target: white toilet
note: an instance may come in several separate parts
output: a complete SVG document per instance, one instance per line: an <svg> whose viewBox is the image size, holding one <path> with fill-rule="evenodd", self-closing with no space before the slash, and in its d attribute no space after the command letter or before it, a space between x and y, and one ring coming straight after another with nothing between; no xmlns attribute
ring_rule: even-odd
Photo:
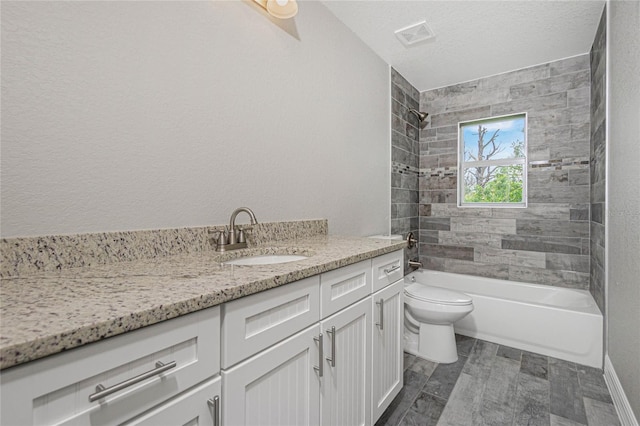
<svg viewBox="0 0 640 426"><path fill-rule="evenodd" d="M451 363L456 362L458 358L453 323L461 319L468 314L473 311L473 302L471 297L466 294L444 288L415 283L408 283L405 287L405 351L426 359L440 363Z"/></svg>

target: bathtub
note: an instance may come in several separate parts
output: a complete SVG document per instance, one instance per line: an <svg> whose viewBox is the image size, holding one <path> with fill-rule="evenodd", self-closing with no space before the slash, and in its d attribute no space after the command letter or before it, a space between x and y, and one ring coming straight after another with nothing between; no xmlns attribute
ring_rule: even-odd
<svg viewBox="0 0 640 426"><path fill-rule="evenodd" d="M470 295L473 299L474 311L453 325L456 333L597 368L602 368L603 358L603 318L594 300L588 291L517 282L426 270L416 270L405 277L405 283L416 282L456 290Z"/></svg>

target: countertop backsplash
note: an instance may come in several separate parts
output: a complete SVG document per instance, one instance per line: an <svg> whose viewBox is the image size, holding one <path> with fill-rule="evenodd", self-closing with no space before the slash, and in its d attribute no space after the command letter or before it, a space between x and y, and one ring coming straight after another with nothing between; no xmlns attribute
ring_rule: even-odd
<svg viewBox="0 0 640 426"><path fill-rule="evenodd" d="M64 270L72 268L111 264L117 262L150 259L185 254L191 254L213 250L209 231L225 229L225 225L203 227L167 229L60 235L4 239L0 240L0 277L5 278ZM248 246L253 246L286 240L309 238L328 234L328 223L326 219L282 222L259 223L247 232Z"/></svg>

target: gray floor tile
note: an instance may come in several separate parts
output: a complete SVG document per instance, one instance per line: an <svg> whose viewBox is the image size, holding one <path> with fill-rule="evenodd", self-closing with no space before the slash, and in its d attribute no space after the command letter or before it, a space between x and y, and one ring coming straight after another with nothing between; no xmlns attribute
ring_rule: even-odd
<svg viewBox="0 0 640 426"><path fill-rule="evenodd" d="M577 367L575 363L570 361L563 360L556 358L552 357L548 357L549 366L554 366L565 369L573 370L577 370Z"/></svg>
<svg viewBox="0 0 640 426"><path fill-rule="evenodd" d="M476 343L477 339L470 337L462 335L457 334L455 335L457 350L459 355L463 355L468 356Z"/></svg>
<svg viewBox="0 0 640 426"><path fill-rule="evenodd" d="M616 410L613 404L606 403L588 398L584 398L584 402L588 424L590 426L598 426L602 425L613 426L618 426L620 425Z"/></svg>
<svg viewBox="0 0 640 426"><path fill-rule="evenodd" d="M409 369L428 378L432 375L438 365L438 363L420 358L421 357L416 357L416 358L409 368Z"/></svg>
<svg viewBox="0 0 640 426"><path fill-rule="evenodd" d="M588 384L586 385L580 385L583 398L584 397L599 401L605 403L611 404L614 403L607 388L604 389L600 387Z"/></svg>
<svg viewBox="0 0 640 426"><path fill-rule="evenodd" d="M480 405L485 384L482 380L475 376L470 375L463 372L458 379L454 388L438 422L438 426L450 426L473 425L481 424Z"/></svg>
<svg viewBox="0 0 640 426"><path fill-rule="evenodd" d="M521 350L505 346L500 345L497 352L497 356L511 359L515 360L519 362L521 361L522 354Z"/></svg>
<svg viewBox="0 0 640 426"><path fill-rule="evenodd" d="M447 401L422 392L402 420L400 424L410 426L436 426Z"/></svg>
<svg viewBox="0 0 640 426"><path fill-rule="evenodd" d="M550 396L549 386L549 382L545 380L525 374L519 374L517 391L516 396L516 405L513 426L550 426L549 400Z"/></svg>
<svg viewBox="0 0 640 426"><path fill-rule="evenodd" d="M583 424L587 423L582 391L579 384L577 371L565 367L561 365L551 365L549 369L550 399L550 412L557 415Z"/></svg>
<svg viewBox="0 0 640 426"><path fill-rule="evenodd" d="M578 376L578 380L582 391L583 397L589 398L611 404L613 402L606 384L602 370L591 367L580 365L577 366Z"/></svg>
<svg viewBox="0 0 640 426"><path fill-rule="evenodd" d="M521 372L536 377L547 380L548 376L548 358L545 356L532 353L528 352L523 352L522 356L521 365Z"/></svg>
<svg viewBox="0 0 640 426"><path fill-rule="evenodd" d="M411 370L406 370L404 373L404 385L401 391L391 403L387 410L383 414L380 419L376 422L376 426L386 425L390 426L394 426L398 425L421 391L427 381L427 377L421 375Z"/></svg>
<svg viewBox="0 0 640 426"><path fill-rule="evenodd" d="M486 383L481 402L480 413L483 424L495 426L511 426L515 409L515 402L519 371L520 369L520 362L511 359L495 356L490 375Z"/></svg>
<svg viewBox="0 0 640 426"><path fill-rule="evenodd" d="M428 380L424 388L424 392L444 399L448 399L453 389L467 359L465 356L459 356L457 363L447 364L439 364Z"/></svg>
<svg viewBox="0 0 640 426"><path fill-rule="evenodd" d="M375 426L404 425L475 426L479 425L576 426L618 426L619 421L601 370L484 341L456 335L459 354L458 362L451 364L437 364L405 353L405 385Z"/></svg>
<svg viewBox="0 0 640 426"><path fill-rule="evenodd" d="M603 370L587 366L581 365L577 365L576 368L578 372L579 382L580 380L581 385L588 384L592 384L606 389L606 383L604 379L604 374Z"/></svg>
<svg viewBox="0 0 640 426"><path fill-rule="evenodd" d="M550 421L550 426L588 426L581 423L578 423L568 419L552 414L550 416L551 423Z"/></svg>
<svg viewBox="0 0 640 426"><path fill-rule="evenodd" d="M403 359L404 365L404 370L407 370L412 364L416 358L416 356L408 353L406 352L404 352L404 361Z"/></svg>
<svg viewBox="0 0 640 426"><path fill-rule="evenodd" d="M467 374L486 379L489 375L499 345L481 340L478 340L474 346L464 367L463 372Z"/></svg>

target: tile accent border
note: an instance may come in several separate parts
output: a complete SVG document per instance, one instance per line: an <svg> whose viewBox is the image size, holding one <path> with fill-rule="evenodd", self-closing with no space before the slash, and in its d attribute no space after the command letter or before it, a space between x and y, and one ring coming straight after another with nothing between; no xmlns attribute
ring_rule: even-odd
<svg viewBox="0 0 640 426"><path fill-rule="evenodd" d="M207 227L183 228L61 235L0 239L0 277L5 278L44 272L58 271L73 268L109 264L117 262L156 258L182 254L189 254L212 250L209 231L224 229L225 224ZM259 223L246 233L249 246L266 244L270 242L296 239L328 234L328 223L326 219L283 222Z"/></svg>
<svg viewBox="0 0 640 426"><path fill-rule="evenodd" d="M583 168L588 168L590 163L589 158L573 158L569 159L554 159L538 161L530 161L528 166L532 169L553 170L567 170Z"/></svg>
<svg viewBox="0 0 640 426"><path fill-rule="evenodd" d="M392 162L392 173L410 174L414 174L418 175L422 171L419 168L404 164L395 162Z"/></svg>
<svg viewBox="0 0 640 426"><path fill-rule="evenodd" d="M430 168L420 169L420 176L423 177L427 176L432 177L437 177L458 176L458 169L455 167L442 167L440 168Z"/></svg>
<svg viewBox="0 0 640 426"><path fill-rule="evenodd" d="M605 355L604 370L604 375L605 381L608 387L615 407L621 422L622 426L640 426L633 412L629 401L624 391L608 355Z"/></svg>
<svg viewBox="0 0 640 426"><path fill-rule="evenodd" d="M541 170L564 170L587 169L589 168L590 162L589 158L572 158L570 159L553 159L532 161L528 162L530 172ZM455 176L458 175L458 171L457 167L441 167L439 168L423 168L419 169L419 176L424 177L424 176L435 177ZM407 165L407 172L412 172ZM397 166L394 165L394 172Z"/></svg>

